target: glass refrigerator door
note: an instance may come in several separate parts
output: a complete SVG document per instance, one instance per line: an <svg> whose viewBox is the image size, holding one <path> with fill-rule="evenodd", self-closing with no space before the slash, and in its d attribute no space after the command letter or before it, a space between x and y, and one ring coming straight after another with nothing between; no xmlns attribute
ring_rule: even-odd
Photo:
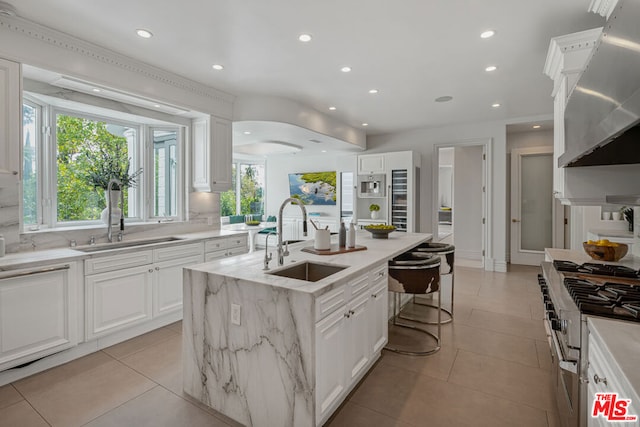
<svg viewBox="0 0 640 427"><path fill-rule="evenodd" d="M392 170L392 178L390 199L391 201L391 224L397 228L397 231L407 232L408 197L407 190L407 178L408 174L406 169L402 169L398 170Z"/></svg>

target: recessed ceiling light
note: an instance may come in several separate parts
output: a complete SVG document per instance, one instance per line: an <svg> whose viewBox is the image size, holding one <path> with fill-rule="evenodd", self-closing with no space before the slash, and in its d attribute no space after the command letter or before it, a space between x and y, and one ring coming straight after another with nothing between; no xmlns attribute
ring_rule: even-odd
<svg viewBox="0 0 640 427"><path fill-rule="evenodd" d="M224 66L223 66L219 64L215 64L211 67L214 69L219 71L224 69Z"/></svg>
<svg viewBox="0 0 640 427"><path fill-rule="evenodd" d="M437 98L436 97L435 102L443 103L441 102L448 102L452 100L454 98L451 96L442 96Z"/></svg>
<svg viewBox="0 0 640 427"><path fill-rule="evenodd" d="M136 33L139 37L146 38L150 38L154 35L148 30L144 29L138 29L137 28Z"/></svg>
<svg viewBox="0 0 640 427"><path fill-rule="evenodd" d="M156 108L160 108L160 105L158 104L154 104L155 109Z"/></svg>
<svg viewBox="0 0 640 427"><path fill-rule="evenodd" d="M297 38L302 42L306 42L304 43L311 41L312 37L311 35L307 34L302 34Z"/></svg>
<svg viewBox="0 0 640 427"><path fill-rule="evenodd" d="M533 127L532 125L533 129L537 129L541 128L541 125L533 125Z"/></svg>
<svg viewBox="0 0 640 427"><path fill-rule="evenodd" d="M246 135L250 135L252 133L249 131L244 131L243 133Z"/></svg>
<svg viewBox="0 0 640 427"><path fill-rule="evenodd" d="M336 107L335 106L331 106L330 105L329 110L334 111L336 110Z"/></svg>
<svg viewBox="0 0 640 427"><path fill-rule="evenodd" d="M488 30L481 33L480 37L484 39L489 38L495 35L495 31L493 30Z"/></svg>
<svg viewBox="0 0 640 427"><path fill-rule="evenodd" d="M326 150L321 150L322 153L326 153L328 151Z"/></svg>
<svg viewBox="0 0 640 427"><path fill-rule="evenodd" d="M501 106L501 104L499 103L494 103L491 105L493 108L497 108Z"/></svg>
<svg viewBox="0 0 640 427"><path fill-rule="evenodd" d="M347 73L353 70L352 69L352 68L348 66L345 66L341 68L341 71L345 73Z"/></svg>
<svg viewBox="0 0 640 427"><path fill-rule="evenodd" d="M363 128L364 127L368 126L368 123L362 123Z"/></svg>
<svg viewBox="0 0 640 427"><path fill-rule="evenodd" d="M497 70L497 66L492 65L487 67L486 66L485 71L490 72Z"/></svg>
<svg viewBox="0 0 640 427"><path fill-rule="evenodd" d="M369 92L371 94L377 94L378 92L378 90L376 89L370 89Z"/></svg>
<svg viewBox="0 0 640 427"><path fill-rule="evenodd" d="M101 90L97 88L93 88L92 91L97 93L101 92Z"/></svg>

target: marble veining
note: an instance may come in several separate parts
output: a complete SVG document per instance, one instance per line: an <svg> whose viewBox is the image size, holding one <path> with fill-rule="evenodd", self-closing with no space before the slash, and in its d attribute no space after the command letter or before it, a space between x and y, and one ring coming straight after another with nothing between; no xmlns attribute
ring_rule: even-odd
<svg viewBox="0 0 640 427"><path fill-rule="evenodd" d="M313 374L312 315L312 296L287 289L265 286L247 281L195 271L185 270L185 278L190 284L185 290L184 311L190 320L184 322L184 364L183 374L186 392L211 407L248 426L314 426L313 393L315 381ZM233 302L241 304L241 326L230 324L230 307Z"/></svg>

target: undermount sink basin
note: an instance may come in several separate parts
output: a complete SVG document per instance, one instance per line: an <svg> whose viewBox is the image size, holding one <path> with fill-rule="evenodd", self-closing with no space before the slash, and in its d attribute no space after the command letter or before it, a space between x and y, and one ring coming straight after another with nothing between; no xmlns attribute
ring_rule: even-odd
<svg viewBox="0 0 640 427"><path fill-rule="evenodd" d="M276 271L265 273L268 274L305 281L314 282L321 280L331 275L343 270L348 267L339 265L323 264L305 261L305 262L296 263L288 267Z"/></svg>
<svg viewBox="0 0 640 427"><path fill-rule="evenodd" d="M98 252L108 250L128 248L153 244L169 242L174 241L183 240L182 238L176 237L164 237L160 238L146 239L139 240L125 241L110 243L106 243L87 246L81 247L75 247L76 250L88 253Z"/></svg>

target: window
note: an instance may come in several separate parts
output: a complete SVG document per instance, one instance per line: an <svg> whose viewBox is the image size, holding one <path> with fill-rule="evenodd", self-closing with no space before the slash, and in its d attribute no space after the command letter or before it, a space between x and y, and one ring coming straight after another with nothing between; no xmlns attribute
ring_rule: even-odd
<svg viewBox="0 0 640 427"><path fill-rule="evenodd" d="M105 190L111 178L116 177L123 181L124 215L127 220L144 221L158 217L181 218L183 192L181 188L181 143L184 131L180 126L171 124L156 126L157 120L114 112L110 117L107 110L66 102L64 110L42 101L42 97L25 94L23 108L23 168L24 172L23 195L23 223L26 229L100 223L107 204Z"/></svg>
<svg viewBox="0 0 640 427"><path fill-rule="evenodd" d="M251 163L246 162L241 162L233 163L232 170L233 185L231 190L221 194L220 202L221 206L221 216L240 215L248 215L246 214L260 215L264 215L265 164Z"/></svg>

